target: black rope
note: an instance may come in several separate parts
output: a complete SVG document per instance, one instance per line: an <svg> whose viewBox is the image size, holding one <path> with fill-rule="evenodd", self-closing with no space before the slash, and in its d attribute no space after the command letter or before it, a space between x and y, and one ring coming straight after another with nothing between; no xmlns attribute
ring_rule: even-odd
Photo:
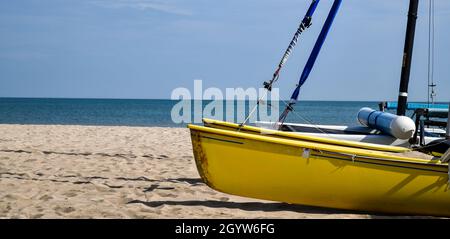
<svg viewBox="0 0 450 239"><path fill-rule="evenodd" d="M308 28L312 25L312 18L310 17L305 17L300 24L294 36L284 54L278 65L278 66L273 75L272 79L268 82L264 82L264 88L265 88L269 91L273 90L272 89L272 85L279 79L279 75L282 68L285 64L292 53L293 48L296 46L299 37L304 30Z"/></svg>
<svg viewBox="0 0 450 239"><path fill-rule="evenodd" d="M279 78L281 69L287 61L298 41L299 37L304 30L308 28L312 25L312 17L308 15L314 13L309 10L314 9L318 2L317 0L313 0L310 6L306 15L302 20L290 43L278 65L278 66L273 75L271 81L262 83L264 87L267 91L271 91L273 85ZM264 97L260 97L257 102L256 106L254 108L245 120L239 125L239 129L244 126L256 109L260 104Z"/></svg>

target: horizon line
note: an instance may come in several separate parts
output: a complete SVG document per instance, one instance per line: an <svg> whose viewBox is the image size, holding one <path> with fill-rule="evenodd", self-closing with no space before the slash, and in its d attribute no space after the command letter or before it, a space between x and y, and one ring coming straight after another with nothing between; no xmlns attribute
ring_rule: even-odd
<svg viewBox="0 0 450 239"><path fill-rule="evenodd" d="M0 99L59 99L64 100L62 99L75 100L162 100L179 101L179 99L159 98L110 98L106 97L104 98L98 97L100 98L94 97L83 97L85 98L79 97L28 97L16 96L10 97L6 96L0 96ZM305 100L301 100L298 102L305 101L328 102L332 101L335 102L396 102L396 100L321 100L307 99L303 99ZM422 101L412 100L407 102L427 103L426 101ZM214 100L208 99L200 99L203 101L212 101ZM434 102L437 103L449 103L445 101L437 101L439 102ZM289 101L289 99L281 99L278 101ZM190 99L193 100L201 100L199 99ZM224 101L228 101L225 98ZM243 101L247 101L247 98L246 100ZM243 100L238 100L241 101Z"/></svg>

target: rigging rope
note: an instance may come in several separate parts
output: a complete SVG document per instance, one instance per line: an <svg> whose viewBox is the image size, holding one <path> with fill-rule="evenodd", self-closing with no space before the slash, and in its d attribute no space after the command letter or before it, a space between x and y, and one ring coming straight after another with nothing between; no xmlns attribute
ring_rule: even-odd
<svg viewBox="0 0 450 239"><path fill-rule="evenodd" d="M266 90L263 96L258 99L257 104L253 108L245 120L240 124L240 128L247 123L250 118L255 112L257 108L267 95L272 89L273 84L278 81L280 72L282 68L287 61L298 41L298 39L302 32L308 28L312 25L312 16L320 0L312 0L312 1L306 13L293 37L280 62L272 77L272 79L268 82L264 82L264 87Z"/></svg>
<svg viewBox="0 0 450 239"><path fill-rule="evenodd" d="M324 43L332 24L341 4L342 0L335 0L326 20L324 24L317 40L306 64L301 75L298 83L291 97L289 104L285 109L279 119L280 127L281 127L285 120L289 112L293 111L293 107L297 101L299 96L300 89L304 83L305 83L311 72L320 51Z"/></svg>
<svg viewBox="0 0 450 239"><path fill-rule="evenodd" d="M305 116L303 116L299 114L294 110L292 110L292 113L301 119L305 121L309 124L313 126L315 129L324 134L328 136L328 137L332 137L332 136L328 134L329 133L325 131L320 128L314 121L309 119ZM281 101L288 107L289 105L290 104L283 100Z"/></svg>
<svg viewBox="0 0 450 239"><path fill-rule="evenodd" d="M428 32L428 88L427 98L428 100L428 107L430 107L430 97L431 99L431 104L434 104L435 100L436 92L435 94L434 87L435 89L436 85L434 82L434 64L435 42L434 38L435 34L435 13L434 0L429 0L429 6L428 27L429 27ZM431 89L431 94L430 92Z"/></svg>

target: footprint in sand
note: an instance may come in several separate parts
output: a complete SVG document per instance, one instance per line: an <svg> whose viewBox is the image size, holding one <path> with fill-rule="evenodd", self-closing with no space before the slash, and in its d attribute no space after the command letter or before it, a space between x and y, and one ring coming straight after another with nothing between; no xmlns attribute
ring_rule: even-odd
<svg viewBox="0 0 450 239"><path fill-rule="evenodd" d="M39 212L43 212L44 210L42 207L38 206L37 205L36 210Z"/></svg>
<svg viewBox="0 0 450 239"><path fill-rule="evenodd" d="M54 208L55 212L60 215L63 214L68 214L72 212L76 211L76 209L72 207L62 207L58 206Z"/></svg>
<svg viewBox="0 0 450 239"><path fill-rule="evenodd" d="M195 194L198 192L195 190L193 190L189 188L183 188L183 192L189 194Z"/></svg>
<svg viewBox="0 0 450 239"><path fill-rule="evenodd" d="M41 213L39 214L31 215L30 218L33 219L38 219L43 217L45 215Z"/></svg>
<svg viewBox="0 0 450 239"><path fill-rule="evenodd" d="M193 156L182 156L183 159L189 160L193 159Z"/></svg>
<svg viewBox="0 0 450 239"><path fill-rule="evenodd" d="M158 184L153 184L149 187L143 189L145 190L142 192L150 192L156 190L156 189L161 190L172 190L176 188L172 187L160 187L160 185Z"/></svg>
<svg viewBox="0 0 450 239"><path fill-rule="evenodd" d="M72 198L70 197L74 197L78 195L76 192L72 192L70 191L62 194L64 195L64 196Z"/></svg>
<svg viewBox="0 0 450 239"><path fill-rule="evenodd" d="M5 214L7 214L12 208L10 203L7 203L6 207L3 208L1 212Z"/></svg>
<svg viewBox="0 0 450 239"><path fill-rule="evenodd" d="M38 160L34 158L31 158L29 159L23 162L27 163L30 162L34 162Z"/></svg>
<svg viewBox="0 0 450 239"><path fill-rule="evenodd" d="M45 201L45 202L50 200L54 198L53 197L49 195L46 194L42 196L38 199L44 201Z"/></svg>
<svg viewBox="0 0 450 239"><path fill-rule="evenodd" d="M180 195L178 195L171 193L164 192L160 192L158 194L160 197L164 197L175 198L179 196Z"/></svg>
<svg viewBox="0 0 450 239"><path fill-rule="evenodd" d="M172 208L168 210L175 215L175 214L180 212L182 209L177 207L176 208Z"/></svg>
<svg viewBox="0 0 450 239"><path fill-rule="evenodd" d="M230 198L226 197L220 197L219 199L220 201L225 202L229 201Z"/></svg>

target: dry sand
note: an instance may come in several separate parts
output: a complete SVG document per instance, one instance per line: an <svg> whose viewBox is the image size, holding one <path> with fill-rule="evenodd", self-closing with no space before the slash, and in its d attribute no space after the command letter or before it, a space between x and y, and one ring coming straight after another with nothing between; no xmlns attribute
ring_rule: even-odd
<svg viewBox="0 0 450 239"><path fill-rule="evenodd" d="M196 170L191 148L189 132L183 128L136 127L118 127L35 125L0 125L0 218L363 218L384 217L353 212L302 206L244 198L216 192L202 183Z"/></svg>

